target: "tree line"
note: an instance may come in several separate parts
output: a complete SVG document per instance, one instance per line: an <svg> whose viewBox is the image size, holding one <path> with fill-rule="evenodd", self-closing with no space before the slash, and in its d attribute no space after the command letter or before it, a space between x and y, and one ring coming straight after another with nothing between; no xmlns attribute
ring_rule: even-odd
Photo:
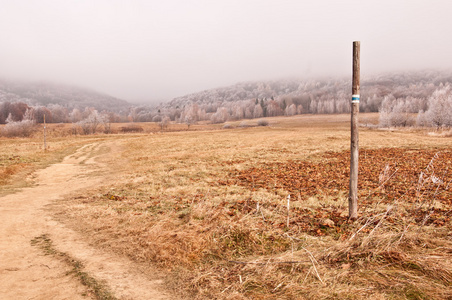
<svg viewBox="0 0 452 300"><path fill-rule="evenodd" d="M350 113L351 79L327 78L325 79L285 80L262 82L246 82L227 87L208 90L176 98L169 102L154 106L131 106L120 111L101 110L88 106L82 109L73 105L65 105L60 103L32 104L21 101L5 101L0 98L0 124L30 120L42 124L45 115L47 123L75 123L86 132L90 132L94 124L108 124L116 122L158 122L164 127L170 122L185 123L189 126L197 122L204 121L215 123L222 123L234 120L281 116L290 116L302 114L317 114ZM362 78L360 112L380 112L380 126L451 126L452 72L424 71L420 72L390 73Z"/></svg>
<svg viewBox="0 0 452 300"><path fill-rule="evenodd" d="M214 123L222 123L227 121L277 116L289 116L301 114L321 114L350 113L351 85L351 79L325 78L327 79L285 80L262 82L246 82L227 87L209 90L177 98L156 107L137 107L131 108L130 119L140 122L150 121L159 122L165 118L175 122L191 124L200 121L206 121ZM426 126L434 124L428 120L433 118L433 110L437 102L443 103L441 95L446 94L444 88L452 84L452 72L429 71L413 72L390 73L372 76L364 76L361 83L361 91L360 112L380 112L382 116L380 124L384 126L409 126L413 125ZM442 109L437 109L437 114L441 111L450 111L446 105L442 105ZM419 114L418 118L413 122L413 114ZM402 119L402 114L406 116L406 120ZM441 119L448 119L444 115Z"/></svg>
<svg viewBox="0 0 452 300"><path fill-rule="evenodd" d="M438 128L445 127L452 128L452 90L451 86L448 82L447 84L441 84L426 100L421 98L405 98L385 97L380 108L380 114L379 125L382 127L401 127L410 126L433 127Z"/></svg>

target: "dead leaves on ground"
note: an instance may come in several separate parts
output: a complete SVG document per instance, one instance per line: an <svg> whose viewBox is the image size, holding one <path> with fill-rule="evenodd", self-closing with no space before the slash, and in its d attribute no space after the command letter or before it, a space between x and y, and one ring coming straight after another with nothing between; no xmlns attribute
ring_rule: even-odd
<svg viewBox="0 0 452 300"><path fill-rule="evenodd" d="M438 226L448 225L452 216L452 150L423 149L381 148L383 149L362 149L360 154L359 167L359 205L361 210L378 202L384 204L391 204L402 203L406 209L402 216L408 215L420 224L432 224ZM262 188L272 191L285 190L295 199L302 201L314 196L320 200L327 199L339 200L341 194L347 194L349 182L350 151L343 152L327 152L312 160L268 163L240 171L235 171L230 174L230 178L218 182L222 185L238 185L247 187L253 191ZM341 224L347 221L334 210L330 212L320 209L316 211L299 209L295 217L291 221L292 225L312 223L312 219L330 219L336 224ZM326 226L319 223L316 232L321 236ZM389 222L396 221L388 217Z"/></svg>

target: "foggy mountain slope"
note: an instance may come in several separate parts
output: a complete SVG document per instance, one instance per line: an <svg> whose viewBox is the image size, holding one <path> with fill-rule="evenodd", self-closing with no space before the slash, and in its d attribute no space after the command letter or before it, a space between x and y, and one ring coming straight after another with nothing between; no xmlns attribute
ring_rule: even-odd
<svg viewBox="0 0 452 300"><path fill-rule="evenodd" d="M296 80L276 80L278 81L256 82L243 82L230 86L211 89L175 98L164 106L172 107L181 106L191 102L195 102L199 104L219 101L222 102L231 102L249 99L264 98L269 98L292 93L298 90L303 82Z"/></svg>
<svg viewBox="0 0 452 300"><path fill-rule="evenodd" d="M81 88L77 87L46 82L34 82L16 81L0 79L0 102L23 102L33 106L48 106L52 104L57 104L70 109L76 108L82 110L86 107L93 107L99 111L106 110L116 112L127 111L131 104L126 101L88 89Z"/></svg>
<svg viewBox="0 0 452 300"><path fill-rule="evenodd" d="M200 121L209 121L213 123L222 123L227 121L278 116L289 116L308 113L313 114L349 113L350 109L351 89L351 79L344 77L312 78L241 82L234 85L206 90L179 97L159 105L133 105L123 100L87 89L49 83L29 83L14 81L0 80L0 103L13 102L20 102L36 107L43 106L60 115L59 122L75 121L76 111L85 111L85 108L93 107L100 112L105 111L116 113L119 120L138 122L166 122L171 121L190 124ZM428 100L436 91L446 85L452 85L452 71L422 70L424 71L398 72L361 76L361 91L360 112L378 112L383 105L386 107L403 105L411 113L428 110ZM4 120L8 117L10 111L5 111Z"/></svg>
<svg viewBox="0 0 452 300"><path fill-rule="evenodd" d="M168 102L160 105L160 109L181 108L194 103L201 105L212 105L216 106L227 103L247 100L264 99L286 100L287 104L293 100L303 104L306 113L312 101L347 100L351 97L351 78L332 78L314 78L251 82L243 82L230 86L211 89L175 98ZM435 88L442 84L452 83L452 71L447 71L423 70L425 71L395 72L361 77L361 95L362 103L366 108L367 100L381 102L386 95L397 98L416 97L427 98ZM369 110L376 111L379 107L372 105Z"/></svg>
<svg viewBox="0 0 452 300"><path fill-rule="evenodd" d="M265 81L243 82L234 85L206 90L179 97L155 107L134 107L131 111L131 117L134 121L143 122L151 121L158 122L165 119L178 122L190 124L199 121L210 121L214 123L220 123L235 120L309 113L313 114L346 113L350 112L351 88L351 78L339 77L312 78ZM409 111L413 113L426 110L428 100L435 91L446 85L452 85L452 71L424 70L414 71L396 72L361 76L361 91L360 112L378 112L384 103L403 102L405 106L410 106Z"/></svg>
<svg viewBox="0 0 452 300"><path fill-rule="evenodd" d="M231 86L216 88L195 93L175 98L169 102L162 104L162 107L167 108L183 107L192 103L196 103L199 105L218 102L222 103L246 100L261 99L301 97L307 97L313 100L327 96L331 99L344 96L348 99L351 95L351 79L343 78L335 78L323 78L293 79L269 81L249 82L241 82ZM362 76L361 83L361 98L365 100L374 96L381 98L392 94L395 98L406 97L426 97L432 92L431 89L441 84L452 83L452 72L445 72L430 70L426 71L395 72L369 76Z"/></svg>

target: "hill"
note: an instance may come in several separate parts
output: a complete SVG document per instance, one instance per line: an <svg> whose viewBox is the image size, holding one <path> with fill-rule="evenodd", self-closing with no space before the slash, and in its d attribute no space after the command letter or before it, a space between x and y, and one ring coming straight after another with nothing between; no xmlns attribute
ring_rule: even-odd
<svg viewBox="0 0 452 300"><path fill-rule="evenodd" d="M32 106L43 106L47 107L51 105L59 105L69 110L78 109L83 110L87 107L93 107L99 111L105 110L115 112L125 112L132 105L126 101L88 89L65 85L58 84L47 82L35 82L15 81L0 79L0 102L22 102Z"/></svg>
<svg viewBox="0 0 452 300"><path fill-rule="evenodd" d="M136 121L158 121L167 118L174 121L190 123L205 120L215 123L220 123L225 121L307 113L348 113L350 109L351 89L351 78L306 78L304 79L291 79L268 81L243 82L230 86L206 90L176 98L155 108L137 107L132 112L132 118ZM452 83L452 72L429 70L425 71L395 72L361 77L361 94L360 111L365 112L378 112L384 102L389 105L393 103L403 101L409 104L409 112L427 111L428 100L434 92L443 86Z"/></svg>

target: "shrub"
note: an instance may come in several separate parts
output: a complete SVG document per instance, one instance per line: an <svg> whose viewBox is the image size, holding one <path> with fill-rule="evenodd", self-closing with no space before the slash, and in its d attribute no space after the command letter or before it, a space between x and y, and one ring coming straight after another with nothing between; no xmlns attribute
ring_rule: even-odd
<svg viewBox="0 0 452 300"><path fill-rule="evenodd" d="M257 125L260 126L268 126L269 124L268 120L263 119L259 119L257 122Z"/></svg>
<svg viewBox="0 0 452 300"><path fill-rule="evenodd" d="M132 124L125 127L121 127L120 131L123 133L129 133L138 132L142 132L144 131L143 128L137 125Z"/></svg>
<svg viewBox="0 0 452 300"><path fill-rule="evenodd" d="M157 122L155 123L160 122L162 121L162 117L159 115L157 115L152 118L152 122Z"/></svg>
<svg viewBox="0 0 452 300"><path fill-rule="evenodd" d="M28 120L24 120L16 122L10 122L4 126L1 132L2 135L8 137L28 137L32 135L34 131L34 128L35 122L27 119Z"/></svg>
<svg viewBox="0 0 452 300"><path fill-rule="evenodd" d="M242 121L238 126L242 128L244 128L249 127L248 123L244 121Z"/></svg>
<svg viewBox="0 0 452 300"><path fill-rule="evenodd" d="M231 129L234 127L230 124L225 124L223 127L223 129Z"/></svg>
<svg viewBox="0 0 452 300"><path fill-rule="evenodd" d="M445 136L448 137L452 137L452 129L450 130L447 132L446 132Z"/></svg>

